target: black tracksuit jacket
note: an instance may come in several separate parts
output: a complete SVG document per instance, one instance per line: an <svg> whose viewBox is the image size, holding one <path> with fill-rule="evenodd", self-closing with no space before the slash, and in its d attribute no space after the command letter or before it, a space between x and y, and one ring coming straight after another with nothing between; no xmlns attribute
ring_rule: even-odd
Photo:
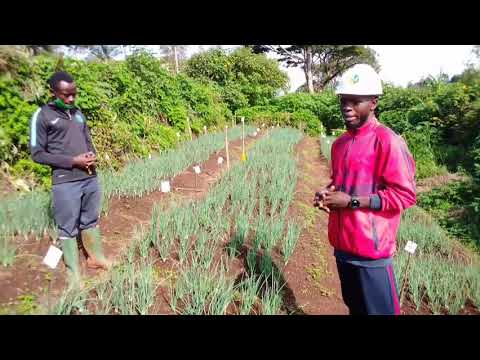
<svg viewBox="0 0 480 360"><path fill-rule="evenodd" d="M75 108L67 111L60 109L53 102L39 108L32 117L30 124L30 147L32 158L37 163L48 165L52 168L52 184L58 184L67 182L76 181L96 176L95 168L91 168L92 174L88 174L87 170L77 168L72 166L73 158L77 155L91 151L95 153L88 127L84 116L79 109Z"/></svg>

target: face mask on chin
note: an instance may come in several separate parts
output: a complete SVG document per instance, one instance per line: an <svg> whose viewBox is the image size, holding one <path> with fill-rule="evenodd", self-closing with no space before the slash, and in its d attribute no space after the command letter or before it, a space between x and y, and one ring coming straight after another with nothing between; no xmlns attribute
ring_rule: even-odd
<svg viewBox="0 0 480 360"><path fill-rule="evenodd" d="M57 107L63 110L70 110L74 108L74 105L71 105L65 104L63 100L59 98L56 98L54 102Z"/></svg>

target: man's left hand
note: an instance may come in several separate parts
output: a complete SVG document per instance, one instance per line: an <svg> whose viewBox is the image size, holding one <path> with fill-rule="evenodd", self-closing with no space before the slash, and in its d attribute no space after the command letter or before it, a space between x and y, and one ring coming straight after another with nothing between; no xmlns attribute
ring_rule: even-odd
<svg viewBox="0 0 480 360"><path fill-rule="evenodd" d="M330 208L345 208L349 206L351 200L351 196L346 193L340 191L336 191L334 192L330 192L324 195L324 205Z"/></svg>

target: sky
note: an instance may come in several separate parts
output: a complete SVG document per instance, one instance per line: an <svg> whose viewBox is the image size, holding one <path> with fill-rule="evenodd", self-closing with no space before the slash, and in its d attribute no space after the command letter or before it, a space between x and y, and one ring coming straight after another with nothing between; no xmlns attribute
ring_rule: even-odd
<svg viewBox="0 0 480 360"><path fill-rule="evenodd" d="M378 60L381 68L380 73L382 80L393 83L398 86L407 86L409 82L414 83L430 75L436 76L443 72L450 76L461 73L465 68L467 62L473 60L471 53L472 45L368 45L376 51ZM279 66L288 73L290 81L290 91L294 91L305 82L304 74L301 68L287 68L282 65ZM192 45L187 47L187 58L201 49L207 49L217 45ZM226 49L233 49L239 45L221 45ZM158 50L158 45L148 45L147 47L154 51ZM275 54L267 54L267 56L274 58Z"/></svg>

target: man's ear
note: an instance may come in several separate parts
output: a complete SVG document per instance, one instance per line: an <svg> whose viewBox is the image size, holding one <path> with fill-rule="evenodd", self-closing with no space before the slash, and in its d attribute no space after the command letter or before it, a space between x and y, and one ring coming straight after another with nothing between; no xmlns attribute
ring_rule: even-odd
<svg viewBox="0 0 480 360"><path fill-rule="evenodd" d="M374 111L377 107L378 103L378 97L373 97L371 100L370 111Z"/></svg>

